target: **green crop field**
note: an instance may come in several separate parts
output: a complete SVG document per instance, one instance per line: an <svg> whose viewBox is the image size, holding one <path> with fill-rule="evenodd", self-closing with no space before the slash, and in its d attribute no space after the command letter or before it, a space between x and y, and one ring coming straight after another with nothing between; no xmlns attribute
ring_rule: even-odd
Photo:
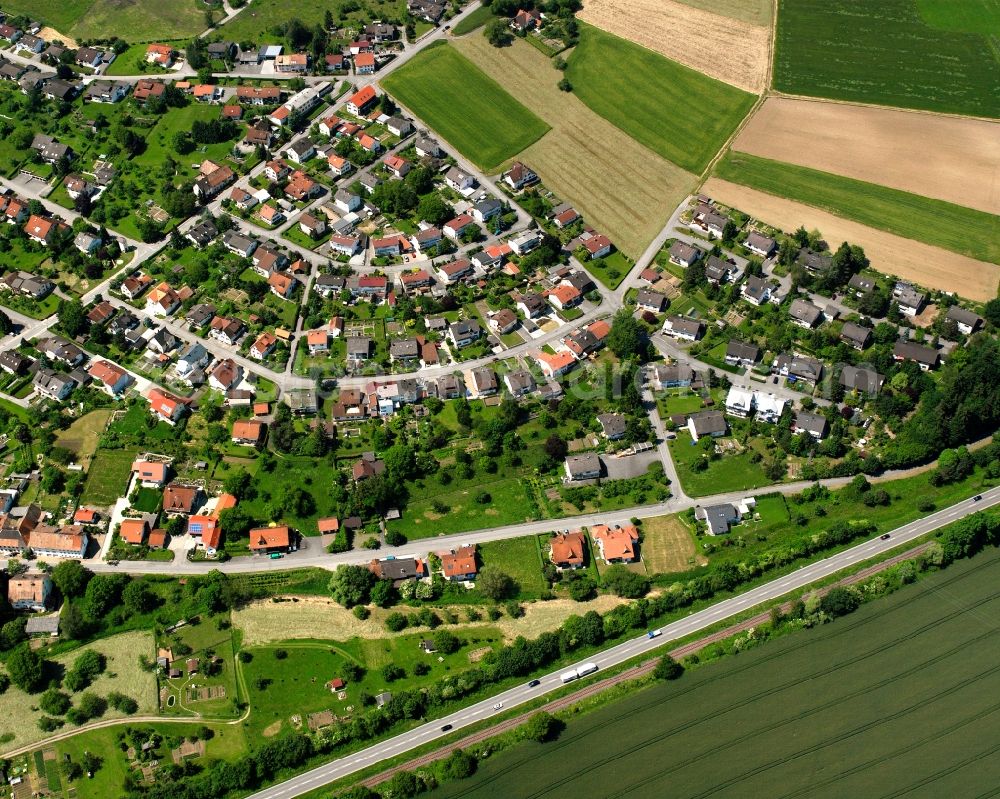
<svg viewBox="0 0 1000 799"><path fill-rule="evenodd" d="M486 761L472 780L445 784L431 799L502 796L517 799L572 796L578 799L689 797L749 797L829 799L848 796L895 797L989 796L1000 781L1000 711L1000 667L995 662L1000 630L992 621L1000 611L1000 597L994 589L1000 577L1000 554L992 552L961 563L830 624L799 633L689 673L676 682L659 684L572 721L556 742L520 745Z"/></svg>
<svg viewBox="0 0 1000 799"><path fill-rule="evenodd" d="M447 44L435 43L382 81L383 87L473 162L485 170L492 171L540 138L549 130L548 126L466 58Z"/></svg>
<svg viewBox="0 0 1000 799"><path fill-rule="evenodd" d="M1000 216L882 186L803 167L731 151L717 165L715 174L721 178L822 209L839 216L908 238L984 261L1000 264Z"/></svg>
<svg viewBox="0 0 1000 799"><path fill-rule="evenodd" d="M1000 6L993 0L780 0L775 48L774 87L788 93L990 117L1000 116L1000 47L996 40L1000 26Z"/></svg>
<svg viewBox="0 0 1000 799"><path fill-rule="evenodd" d="M992 36L1000 36L1000 3L995 0L963 0L959 3L952 0L917 0L917 7L922 18L931 27L941 30L974 33Z"/></svg>
<svg viewBox="0 0 1000 799"><path fill-rule="evenodd" d="M4 3L4 10L9 14L25 14L57 29L60 33L79 39L121 37L131 42L190 37L202 32L206 28L204 12L207 6L197 0L162 0L156 4L138 0L30 0L10 0Z"/></svg>
<svg viewBox="0 0 1000 799"><path fill-rule="evenodd" d="M639 142L684 169L698 173L706 167L753 105L754 96L681 65L654 52L591 26L580 24L580 41L570 57L566 75L575 93L586 105Z"/></svg>

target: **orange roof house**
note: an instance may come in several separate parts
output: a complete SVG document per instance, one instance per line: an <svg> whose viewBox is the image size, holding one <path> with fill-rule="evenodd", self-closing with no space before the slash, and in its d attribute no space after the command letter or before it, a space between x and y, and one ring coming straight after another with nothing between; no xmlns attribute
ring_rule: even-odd
<svg viewBox="0 0 1000 799"><path fill-rule="evenodd" d="M606 525L595 525L590 531L598 549L601 558L608 563L631 563L638 559L636 546L639 540L639 533L636 527L632 526L610 528Z"/></svg>
<svg viewBox="0 0 1000 799"><path fill-rule="evenodd" d="M275 526L277 527L257 528L250 531L249 549L255 553L264 553L282 551L287 551L291 544L291 534L288 526Z"/></svg>
<svg viewBox="0 0 1000 799"><path fill-rule="evenodd" d="M550 540L550 561L559 568L570 568L575 569L580 568L584 565L585 545L583 532L578 531L554 535Z"/></svg>
<svg viewBox="0 0 1000 799"><path fill-rule="evenodd" d="M165 548L167 541L167 531L161 528L157 528L150 531L147 541L148 546L153 549L161 549Z"/></svg>
<svg viewBox="0 0 1000 799"><path fill-rule="evenodd" d="M180 418L187 406L187 402L182 398L156 388L150 390L148 398L150 405L150 411L163 421L173 424Z"/></svg>
<svg viewBox="0 0 1000 799"><path fill-rule="evenodd" d="M144 542L148 530L146 521L143 519L123 519L119 528L119 535L121 539L130 544L136 545L140 545Z"/></svg>
<svg viewBox="0 0 1000 799"><path fill-rule="evenodd" d="M137 474L138 480L146 487L155 487L162 486L165 482L168 474L169 464L161 462L153 462L142 460L134 462L132 466L132 472Z"/></svg>
<svg viewBox="0 0 1000 799"><path fill-rule="evenodd" d="M258 446L261 442L266 428L263 422L255 420L238 420L233 424L232 435L232 440L234 443L253 446Z"/></svg>
<svg viewBox="0 0 1000 799"><path fill-rule="evenodd" d="M81 507L76 510L73 519L74 524L79 524L83 525L96 524L99 520L99 515L97 511L91 508Z"/></svg>
<svg viewBox="0 0 1000 799"><path fill-rule="evenodd" d="M340 528L339 520L335 517L329 517L325 518L322 518L317 521L318 530L320 534L329 534L338 532Z"/></svg>
<svg viewBox="0 0 1000 799"><path fill-rule="evenodd" d="M563 350L554 354L550 354L543 352L539 352L535 357L544 373L550 378L561 376L571 370L577 362L575 356L567 350Z"/></svg>
<svg viewBox="0 0 1000 799"><path fill-rule="evenodd" d="M466 546L450 552L440 554L443 576L450 581L463 581L474 580L478 573L478 567L476 563L476 551L474 546Z"/></svg>
<svg viewBox="0 0 1000 799"><path fill-rule="evenodd" d="M163 509L166 514L182 514L187 515L193 513L201 489L195 486L186 486L178 484L170 484L163 491Z"/></svg>

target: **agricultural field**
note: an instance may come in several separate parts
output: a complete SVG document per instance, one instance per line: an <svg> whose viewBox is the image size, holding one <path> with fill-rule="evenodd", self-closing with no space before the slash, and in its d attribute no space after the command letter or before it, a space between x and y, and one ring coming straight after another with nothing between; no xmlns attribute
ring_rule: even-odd
<svg viewBox="0 0 1000 799"><path fill-rule="evenodd" d="M1000 183L984 179L980 176L1000 174L1000 126L993 122L854 105L774 97L769 97L742 129L732 145L736 151L885 186L994 214L1000 214Z"/></svg>
<svg viewBox="0 0 1000 799"><path fill-rule="evenodd" d="M706 8L697 8L678 0L588 0L579 14L579 19L721 81L758 95L766 88L770 55L770 27L733 18Z"/></svg>
<svg viewBox="0 0 1000 799"><path fill-rule="evenodd" d="M670 60L657 53L586 24L580 26L580 41L569 58L565 74L577 96L589 107L645 146L684 169L694 172L702 172L749 111L755 100L753 95Z"/></svg>
<svg viewBox="0 0 1000 799"><path fill-rule="evenodd" d="M939 30L975 33L991 36L1000 36L1000 6L993 0L966 0L958 5L948 0L917 0L917 5L921 18L931 27Z"/></svg>
<svg viewBox="0 0 1000 799"><path fill-rule="evenodd" d="M773 9L771 0L678 0L685 5L698 9L710 11L723 16L760 26L770 26L773 18Z"/></svg>
<svg viewBox="0 0 1000 799"><path fill-rule="evenodd" d="M333 14L335 23L341 25L360 19L405 22L406 14L404 0L369 0L363 4L347 0L302 0L294 4L294 11L290 12L288 4L285 0L252 0L253 7L241 13L228 23L217 30L224 38L236 41L252 41L258 44L267 43L285 43L285 38L280 28L293 16L299 19L308 27L323 23L325 12L329 9ZM345 6L352 10L344 11Z"/></svg>
<svg viewBox="0 0 1000 799"><path fill-rule="evenodd" d="M483 36L471 36L455 41L453 45L552 126L552 130L518 155L540 175L547 188L575 206L589 224L607 234L628 257L638 258L660 229L671 211L693 187L696 177L653 153L585 105L573 94L558 90L559 73L551 67L549 59L525 42L516 39L511 47L492 48Z"/></svg>
<svg viewBox="0 0 1000 799"><path fill-rule="evenodd" d="M11 0L4 3L4 10L9 14L24 14L42 21L64 34L78 40L118 36L129 41L149 41L193 36L205 30L205 4L194 0L167 0L153 4L139 0L71 0L65 3L58 0L41 0L35 3L24 0Z"/></svg>
<svg viewBox="0 0 1000 799"><path fill-rule="evenodd" d="M436 43L382 81L384 88L479 167L490 172L498 171L500 166L545 134L550 127L510 95L493 79L481 71L453 47Z"/></svg>
<svg viewBox="0 0 1000 799"><path fill-rule="evenodd" d="M998 13L994 2L956 3L938 0L779 0L773 87L787 93L993 118L1000 116L1000 96L996 91L1000 76L995 40ZM969 30L947 30L937 27L945 17L951 19L956 5L968 8L956 24Z"/></svg>
<svg viewBox="0 0 1000 799"><path fill-rule="evenodd" d="M478 29L495 16L488 5L482 5L469 14L457 24L453 26L452 33L455 36L461 36Z"/></svg>
<svg viewBox="0 0 1000 799"><path fill-rule="evenodd" d="M80 501L84 505L107 506L113 504L122 494L126 487L136 453L135 449L119 450L99 449L95 455L87 474L87 478Z"/></svg>
<svg viewBox="0 0 1000 799"><path fill-rule="evenodd" d="M1000 216L850 178L731 151L719 162L715 174L721 178L816 207L851 220L982 261L1000 264Z"/></svg>
<svg viewBox="0 0 1000 799"><path fill-rule="evenodd" d="M121 692L136 700L139 706L137 715L156 713L156 682L154 674L142 670L139 665L140 656L151 659L154 654L152 635L148 632L135 631L106 638L51 659L59 666L67 671L79 655L86 650L93 650L105 655L107 665L104 673L97 677L87 690L105 698L112 691ZM26 693L12 686L0 696L0 733L5 734L4 752L44 739L48 735L39 729L37 721L44 714L38 707L38 697ZM110 708L105 714L106 719L122 715Z"/></svg>
<svg viewBox="0 0 1000 799"><path fill-rule="evenodd" d="M697 555L691 530L675 515L644 519L642 525L642 558L650 575L688 571L696 565L702 565L707 562L706 558Z"/></svg>
<svg viewBox="0 0 1000 799"><path fill-rule="evenodd" d="M1000 269L995 265L899 236L831 214L800 202L784 199L719 178L711 178L703 185L703 191L715 199L738 209L780 229L793 230L802 225L808 230L819 229L826 240L837 243L845 241L862 246L877 271L911 281L932 289L957 292L968 299L985 302L995 297L1000 279Z"/></svg>
<svg viewBox="0 0 1000 799"><path fill-rule="evenodd" d="M521 745L487 760L472 779L448 784L428 796L444 799L507 796L513 799L547 796L659 798L669 783L672 795L733 797L972 796L1000 780L1000 763L993 755L1000 730L1000 704L995 699L1000 679L995 663L997 629L983 620L1000 611L995 585L1000 576L1000 555L992 552L958 564L830 624L797 633L685 674L679 681L656 684L571 721L556 742ZM627 760L628 768L612 765Z"/></svg>
<svg viewBox="0 0 1000 799"><path fill-rule="evenodd" d="M55 440L55 446L65 449L71 452L78 463L86 467L95 453L100 435L104 430L112 414L112 410L104 409L91 411L91 412L75 420L66 430L60 431Z"/></svg>

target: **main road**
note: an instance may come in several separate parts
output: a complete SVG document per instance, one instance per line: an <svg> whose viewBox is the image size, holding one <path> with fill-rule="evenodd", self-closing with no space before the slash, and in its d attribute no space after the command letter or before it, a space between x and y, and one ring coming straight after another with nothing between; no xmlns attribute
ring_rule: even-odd
<svg viewBox="0 0 1000 799"><path fill-rule="evenodd" d="M606 670L638 656L650 654L672 642L703 630L721 621L778 598L878 556L980 510L1000 505L1000 486L982 493L980 500L968 499L870 540L711 606L661 628L661 635L654 638L643 636L626 641L587 658L585 662L597 664L599 670ZM560 674L580 665L582 661L542 676L534 687L525 683L403 733L303 773L252 795L249 799L284 799L297 796L448 735L453 731L487 720L496 714L498 704L505 711L553 692L563 685Z"/></svg>

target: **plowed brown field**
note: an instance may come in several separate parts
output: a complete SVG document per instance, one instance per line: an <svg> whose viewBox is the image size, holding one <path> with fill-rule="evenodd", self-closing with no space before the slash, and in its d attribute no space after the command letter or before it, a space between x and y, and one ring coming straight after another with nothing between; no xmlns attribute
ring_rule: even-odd
<svg viewBox="0 0 1000 799"><path fill-rule="evenodd" d="M618 36L627 39L710 76L756 94L761 93L767 84L770 29L669 0L585 0L584 8L579 14L580 19Z"/></svg>
<svg viewBox="0 0 1000 799"><path fill-rule="evenodd" d="M995 297L1000 279L1000 266L980 261L846 220L810 206L781 198L716 178L710 178L701 191L718 201L736 208L771 225L786 230L794 230L801 224L807 229L818 229L834 248L843 241L861 245L876 270L934 289L953 291L966 298L977 301L986 301Z"/></svg>
<svg viewBox="0 0 1000 799"><path fill-rule="evenodd" d="M769 97L740 133L733 145L735 150L862 180L1000 215L1000 123L837 103Z"/></svg>

